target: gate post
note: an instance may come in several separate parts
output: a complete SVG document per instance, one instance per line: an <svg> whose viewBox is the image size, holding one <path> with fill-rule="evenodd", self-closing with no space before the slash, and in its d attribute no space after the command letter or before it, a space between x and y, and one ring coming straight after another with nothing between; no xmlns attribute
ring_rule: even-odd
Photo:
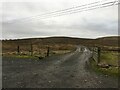
<svg viewBox="0 0 120 90"><path fill-rule="evenodd" d="M17 49L17 54L20 55L20 48L18 44Z"/></svg>
<svg viewBox="0 0 120 90"><path fill-rule="evenodd" d="M51 48L47 47L47 56L49 56L49 49Z"/></svg>
<svg viewBox="0 0 120 90"><path fill-rule="evenodd" d="M101 53L101 49L102 48L98 47L98 60L97 65L100 61Z"/></svg>
<svg viewBox="0 0 120 90"><path fill-rule="evenodd" d="M31 53L31 57L33 54L33 46L31 42L31 51L30 49Z"/></svg>

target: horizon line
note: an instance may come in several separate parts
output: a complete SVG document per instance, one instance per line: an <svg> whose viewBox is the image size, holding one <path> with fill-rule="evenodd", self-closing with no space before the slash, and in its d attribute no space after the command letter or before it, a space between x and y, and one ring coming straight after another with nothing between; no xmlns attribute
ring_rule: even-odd
<svg viewBox="0 0 120 90"><path fill-rule="evenodd" d="M96 38L91 38L85 37L87 38L83 37L71 36L45 36L39 37L41 36L35 37L30 37L16 38L9 38L3 39L5 38L0 39L1 40L16 40L29 39L33 39L46 38L62 38L60 37L69 38L75 38L88 39L95 39L107 37L120 37L120 35L111 35L107 36L99 36Z"/></svg>

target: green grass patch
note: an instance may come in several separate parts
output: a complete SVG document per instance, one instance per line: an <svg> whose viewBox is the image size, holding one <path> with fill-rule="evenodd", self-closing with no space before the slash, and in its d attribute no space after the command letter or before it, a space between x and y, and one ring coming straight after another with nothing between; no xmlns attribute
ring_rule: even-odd
<svg viewBox="0 0 120 90"><path fill-rule="evenodd" d="M115 67L111 66L108 68L102 68L96 65L96 62L93 60L92 59L90 63L92 70L93 70L97 73L99 74L103 74L113 76L118 76L116 77L120 76L120 72L119 74L120 71L118 67Z"/></svg>
<svg viewBox="0 0 120 90"><path fill-rule="evenodd" d="M39 55L38 53L34 53L33 56L29 55L25 54L27 55L23 54L18 55L16 54L6 54L2 56L6 57L10 57L23 58L42 58L46 57L47 53L47 51L45 51L41 52L43 51L39 52ZM60 55L72 52L69 50L53 50L55 51L50 51L49 54L49 56L53 56Z"/></svg>
<svg viewBox="0 0 120 90"><path fill-rule="evenodd" d="M6 55L3 57L8 57L21 58L30 58L33 59L38 57L27 55Z"/></svg>
<svg viewBox="0 0 120 90"><path fill-rule="evenodd" d="M21 58L35 58L37 57L26 55L17 55L14 57Z"/></svg>
<svg viewBox="0 0 120 90"><path fill-rule="evenodd" d="M120 53L116 52L107 51L105 52L101 52L100 63L103 63L115 66L118 66L118 57L120 54Z"/></svg>
<svg viewBox="0 0 120 90"><path fill-rule="evenodd" d="M71 52L70 50L56 50L58 51L53 51L49 54L54 55L56 54L59 55L65 54Z"/></svg>

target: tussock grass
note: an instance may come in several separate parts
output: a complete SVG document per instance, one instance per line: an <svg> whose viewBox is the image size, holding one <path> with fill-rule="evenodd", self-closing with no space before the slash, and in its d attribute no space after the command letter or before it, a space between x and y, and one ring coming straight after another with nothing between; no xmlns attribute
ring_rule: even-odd
<svg viewBox="0 0 120 90"><path fill-rule="evenodd" d="M103 68L95 64L97 63L92 59L90 63L91 63L91 67L95 72L100 73L107 75L114 76L118 76L116 77L120 76L120 71L118 61L119 63L118 55L119 57L120 53L116 52L107 51L101 52L101 59L100 63L103 64L105 64L112 65L108 67L110 68Z"/></svg>
<svg viewBox="0 0 120 90"><path fill-rule="evenodd" d="M101 58L100 56L101 60L100 63L103 63L115 66L118 66L118 57L120 54L120 53L116 52L106 51L102 52L101 53Z"/></svg>
<svg viewBox="0 0 120 90"><path fill-rule="evenodd" d="M49 46L49 56L61 55L62 54L68 53L74 50L75 48L75 46L74 45L66 44L68 45L61 44L57 45L59 44L55 44L51 45L44 45L36 46L38 45L33 45L33 54L31 57L30 47L28 50L27 48L23 46L20 48L20 52L18 56L17 50L16 52L17 48L16 50L7 52L3 53L3 56L13 57L22 58L43 58L47 56L47 51Z"/></svg>

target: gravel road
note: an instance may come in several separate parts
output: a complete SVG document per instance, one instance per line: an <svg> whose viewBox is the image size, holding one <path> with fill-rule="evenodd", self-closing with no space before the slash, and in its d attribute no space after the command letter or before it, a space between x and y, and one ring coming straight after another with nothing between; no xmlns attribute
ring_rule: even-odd
<svg viewBox="0 0 120 90"><path fill-rule="evenodd" d="M86 61L87 63L92 54L87 48L83 46L79 46L76 50L70 53L64 54L65 55L60 55L48 57L45 58L40 60L36 59L27 59L7 57L3 57L3 73L2 83L3 88L117 88L118 86L118 79L114 77L114 78L109 76L97 74L89 70L87 66L86 68Z"/></svg>

